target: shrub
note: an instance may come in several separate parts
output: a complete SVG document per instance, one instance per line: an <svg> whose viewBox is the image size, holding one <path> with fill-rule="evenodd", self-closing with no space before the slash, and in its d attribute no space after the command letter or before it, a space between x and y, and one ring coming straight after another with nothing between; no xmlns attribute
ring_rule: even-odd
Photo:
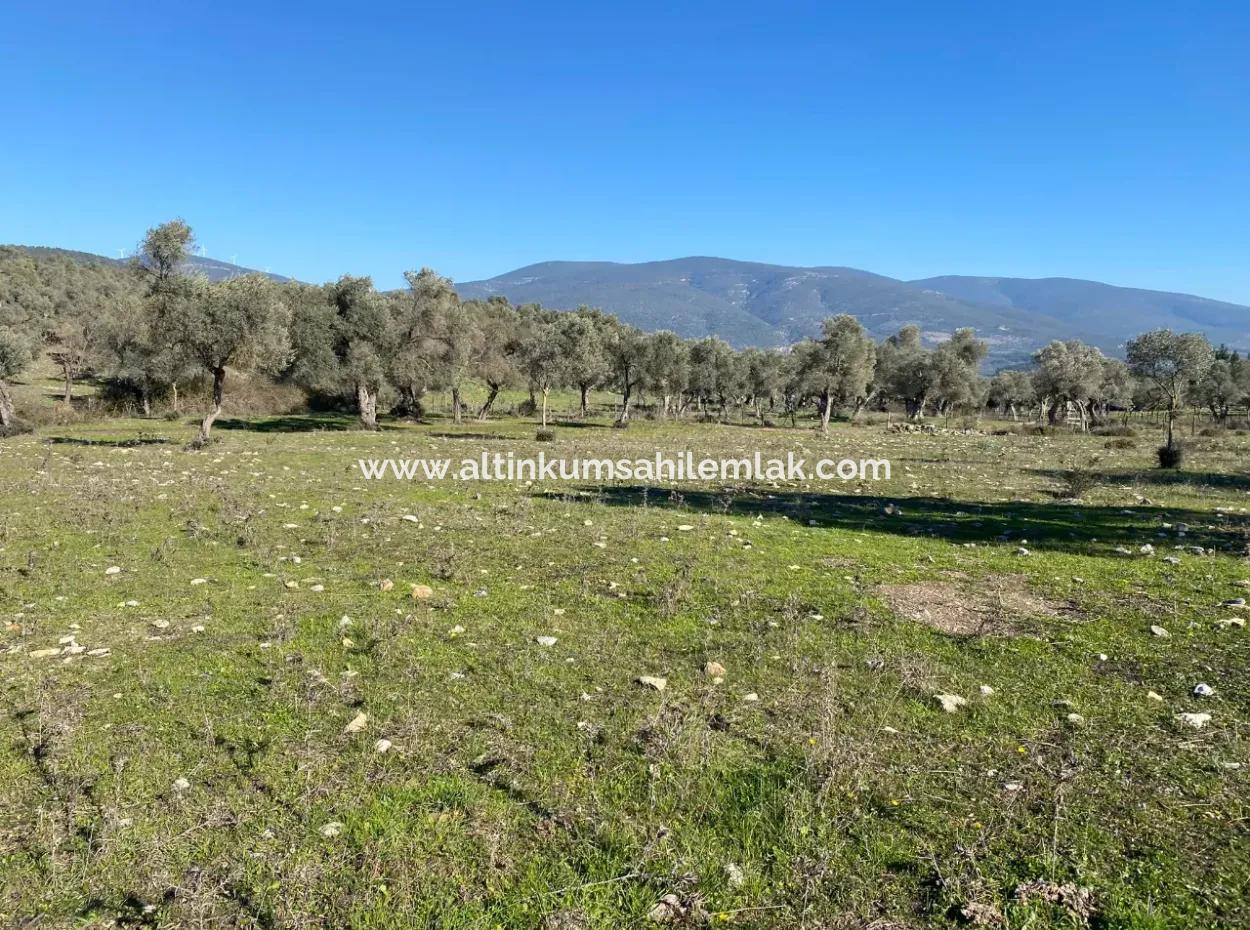
<svg viewBox="0 0 1250 930"><path fill-rule="evenodd" d="M1061 488L1060 496L1066 498L1080 498L1097 486L1100 480L1099 476L1092 468L1098 462L1095 458L1086 466L1074 465L1060 472Z"/></svg>
<svg viewBox="0 0 1250 930"><path fill-rule="evenodd" d="M1165 446L1161 447L1157 450L1157 454L1160 468L1169 469L1174 469L1178 468L1182 465L1184 457L1184 449L1179 445L1170 446Z"/></svg>
<svg viewBox="0 0 1250 930"><path fill-rule="evenodd" d="M556 433L554 429L550 428L540 428L536 434L536 441L546 443L554 442L556 438Z"/></svg>
<svg viewBox="0 0 1250 930"><path fill-rule="evenodd" d="M1108 449L1119 450L1130 450L1136 448L1136 444L1132 439L1125 437L1109 439L1104 446Z"/></svg>
<svg viewBox="0 0 1250 930"><path fill-rule="evenodd" d="M9 438L33 432L33 427L29 424L20 420L15 420L8 426L0 426L0 439Z"/></svg>

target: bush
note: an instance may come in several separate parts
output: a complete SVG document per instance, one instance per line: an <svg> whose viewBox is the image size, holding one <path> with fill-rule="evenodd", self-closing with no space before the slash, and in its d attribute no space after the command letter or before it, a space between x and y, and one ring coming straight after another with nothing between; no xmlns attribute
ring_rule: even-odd
<svg viewBox="0 0 1250 930"><path fill-rule="evenodd" d="M1103 425L1092 428L1091 433L1101 436L1118 437L1134 437L1138 435L1136 429L1131 426L1125 425Z"/></svg>
<svg viewBox="0 0 1250 930"><path fill-rule="evenodd" d="M556 431L552 428L540 428L536 434L536 441L547 443L554 442L556 438Z"/></svg>
<svg viewBox="0 0 1250 930"><path fill-rule="evenodd" d="M1105 445L1106 449L1121 450L1130 450L1136 448L1136 444L1132 439L1125 437L1119 437L1107 441Z"/></svg>
<svg viewBox="0 0 1250 930"><path fill-rule="evenodd" d="M1098 462L1095 458L1086 466L1074 465L1060 472L1061 488L1060 497L1075 499L1081 498L1099 484L1100 478L1092 467Z"/></svg>
<svg viewBox="0 0 1250 930"><path fill-rule="evenodd" d="M1178 468L1182 465L1184 457L1184 449L1179 445L1170 446L1165 446L1161 447L1157 450L1157 454L1160 468L1169 469L1174 469Z"/></svg>

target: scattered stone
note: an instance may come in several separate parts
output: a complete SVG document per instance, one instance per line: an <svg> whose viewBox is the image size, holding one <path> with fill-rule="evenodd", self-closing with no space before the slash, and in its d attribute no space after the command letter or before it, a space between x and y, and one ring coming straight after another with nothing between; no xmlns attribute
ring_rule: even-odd
<svg viewBox="0 0 1250 930"><path fill-rule="evenodd" d="M389 739L381 738L375 743L374 748L375 752L379 754L384 754L390 751L393 747L393 743Z"/></svg>
<svg viewBox="0 0 1250 930"><path fill-rule="evenodd" d="M741 869L733 862L725 863L724 870L728 883L733 887L741 887L745 881L745 877Z"/></svg>
<svg viewBox="0 0 1250 930"><path fill-rule="evenodd" d="M743 696L743 702L754 703L760 701L759 693L751 692Z"/></svg>
<svg viewBox="0 0 1250 930"><path fill-rule="evenodd" d="M1163 627L1158 625L1151 625L1149 629L1152 634L1153 635L1160 638L1169 638L1171 633Z"/></svg>
<svg viewBox="0 0 1250 930"><path fill-rule="evenodd" d="M707 677L711 678L717 683L721 682L726 674L726 669L720 662L714 661L710 661L705 664L704 672Z"/></svg>
<svg viewBox="0 0 1250 930"><path fill-rule="evenodd" d="M388 578L384 578L379 583L379 589L384 592L391 591L394 587L394 582Z"/></svg>
<svg viewBox="0 0 1250 930"><path fill-rule="evenodd" d="M122 572L122 568L118 566L111 566L105 570L104 575L109 576L116 575Z"/></svg>
<svg viewBox="0 0 1250 930"><path fill-rule="evenodd" d="M676 527L677 530L681 532L686 532L694 530L694 526L689 524L681 524Z"/></svg>
<svg viewBox="0 0 1250 930"><path fill-rule="evenodd" d="M1186 713L1178 713L1174 718L1179 724L1195 729L1203 729L1212 718L1210 713Z"/></svg>
<svg viewBox="0 0 1250 930"><path fill-rule="evenodd" d="M1083 716L1074 712L1067 715L1066 719L1072 726L1083 726L1086 722Z"/></svg>
<svg viewBox="0 0 1250 930"><path fill-rule="evenodd" d="M344 825L340 822L335 821L324 824L318 831L323 837L330 838L338 836L342 832Z"/></svg>
<svg viewBox="0 0 1250 930"><path fill-rule="evenodd" d="M182 792L188 790L191 786L189 780L184 777L178 777L173 783L173 787L175 791Z"/></svg>
<svg viewBox="0 0 1250 930"><path fill-rule="evenodd" d="M994 688L983 683L979 688L979 693L984 697L988 697L995 694Z"/></svg>
<svg viewBox="0 0 1250 930"><path fill-rule="evenodd" d="M967 701L964 697L954 694L948 694L944 693L933 696L946 713L956 713L958 709L966 705Z"/></svg>
<svg viewBox="0 0 1250 930"><path fill-rule="evenodd" d="M207 579L203 578L195 578L190 581L190 585L197 586L202 585L207 583Z"/></svg>
<svg viewBox="0 0 1250 930"><path fill-rule="evenodd" d="M643 686L658 691L664 691L667 686L667 680L663 677L644 675L635 680Z"/></svg>
<svg viewBox="0 0 1250 930"><path fill-rule="evenodd" d="M1199 683L1193 688L1192 693L1194 696L1201 697L1211 697L1214 693L1214 689L1209 685L1205 683Z"/></svg>
<svg viewBox="0 0 1250 930"><path fill-rule="evenodd" d="M419 519L414 515L410 514L406 514L401 517L402 521L413 523L418 523Z"/></svg>
<svg viewBox="0 0 1250 930"><path fill-rule="evenodd" d="M539 636L534 639L540 645L546 647L552 647L556 645L558 641L558 638L553 636Z"/></svg>
<svg viewBox="0 0 1250 930"><path fill-rule="evenodd" d="M1221 619L1216 621L1216 626L1222 629L1237 628L1244 628L1246 623L1245 619L1240 617L1233 617Z"/></svg>
<svg viewBox="0 0 1250 930"><path fill-rule="evenodd" d="M433 589L427 585L421 584L415 584L411 586L411 598L419 600L426 600L433 596Z"/></svg>
<svg viewBox="0 0 1250 930"><path fill-rule="evenodd" d="M343 728L343 734L353 734L361 732L366 729L368 722L368 716L365 712L360 712Z"/></svg>
<svg viewBox="0 0 1250 930"><path fill-rule="evenodd" d="M1147 699L1157 702L1163 702L1163 697L1151 689L1146 695Z"/></svg>

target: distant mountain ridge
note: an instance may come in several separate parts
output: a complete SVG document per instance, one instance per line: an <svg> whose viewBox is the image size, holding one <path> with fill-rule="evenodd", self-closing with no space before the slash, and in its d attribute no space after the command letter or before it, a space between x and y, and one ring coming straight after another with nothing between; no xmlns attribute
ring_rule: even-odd
<svg viewBox="0 0 1250 930"><path fill-rule="evenodd" d="M535 302L558 309L572 309L581 304L597 306L644 330L670 329L685 337L719 336L737 347L783 345L816 333L823 318L839 313L854 314L875 338L885 338L906 323L916 323L932 343L961 327L972 327L989 343L991 365L1023 362L1039 347L1054 339L1082 339L1116 355L1131 336L1158 326L1205 332L1214 342L1250 347L1250 307L1181 294L1117 287L1096 282L1062 278L1034 279L952 276L906 281L841 266L795 267L704 257L690 258L632 264L605 262L548 262L528 266L487 280L458 283L457 290L464 298L483 298L500 293L516 303Z"/></svg>

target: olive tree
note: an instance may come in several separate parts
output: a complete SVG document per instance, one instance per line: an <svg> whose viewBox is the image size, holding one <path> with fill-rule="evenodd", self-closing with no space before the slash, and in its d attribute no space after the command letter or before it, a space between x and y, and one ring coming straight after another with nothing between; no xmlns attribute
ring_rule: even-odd
<svg viewBox="0 0 1250 930"><path fill-rule="evenodd" d="M661 398L661 415L667 417L673 409L674 399L680 396L685 389L688 377L689 347L681 338L669 331L660 331L647 336L646 354L643 363L643 380L645 388Z"/></svg>
<svg viewBox="0 0 1250 930"><path fill-rule="evenodd" d="M1036 394L1033 379L1028 372L1008 369L1000 371L994 375L989 384L988 400L991 405L1009 415L1012 420L1018 420L1019 412L1020 407L1029 407L1035 402Z"/></svg>
<svg viewBox="0 0 1250 930"><path fill-rule="evenodd" d="M486 420L500 392L503 388L516 382L519 377L518 359L523 337L523 332L519 315L505 297L497 296L473 305L477 326L481 333L481 350L476 361L474 375L486 383L488 394L476 416L479 421Z"/></svg>
<svg viewBox="0 0 1250 930"><path fill-rule="evenodd" d="M541 426L545 429L548 424L548 402L550 391L561 383L566 373L566 344L560 320L540 320L530 327L521 346L519 354L521 370L529 380L531 387L541 395Z"/></svg>
<svg viewBox="0 0 1250 930"><path fill-rule="evenodd" d="M824 321L819 339L805 343L799 360L801 374L806 387L817 397L822 431L827 433L830 416L834 405L854 403L857 412L867 399L876 361L876 346L857 319L847 314L842 314Z"/></svg>
<svg viewBox="0 0 1250 930"><path fill-rule="evenodd" d="M584 417L589 413L589 392L606 380L609 374L609 364L604 343L604 335L610 325L607 318L601 312L583 305L574 313L564 315L561 320L561 336L566 351L565 370L568 382L578 388L580 414Z"/></svg>
<svg viewBox="0 0 1250 930"><path fill-rule="evenodd" d="M211 427L222 411L227 367L238 370L253 369L275 373L286 367L290 360L289 313L272 282L262 274L249 274L214 283L199 280L192 285L186 299L173 303L171 315L166 318L167 334L186 356L211 376L211 400L195 444L202 445L209 442Z"/></svg>
<svg viewBox="0 0 1250 930"><path fill-rule="evenodd" d="M311 389L351 394L363 429L378 429L378 402L380 393L390 385L389 376L395 353L397 331L391 306L384 297L376 292L370 278L344 275L335 282L316 289L298 288L291 292L293 298L292 341L295 358L292 373L293 378Z"/></svg>
<svg viewBox="0 0 1250 930"><path fill-rule="evenodd" d="M26 368L33 359L33 347L29 339L12 327L0 325L0 429L8 430L16 426L16 412L9 382Z"/></svg>
<svg viewBox="0 0 1250 930"><path fill-rule="evenodd" d="M1127 346L1127 363L1131 373L1152 387L1156 395L1167 406L1166 449L1175 450L1174 423L1177 410L1182 407L1191 388L1205 376L1214 359L1214 351L1208 340L1199 333L1176 334L1167 329L1157 329L1131 339Z"/></svg>
<svg viewBox="0 0 1250 930"><path fill-rule="evenodd" d="M1033 355L1036 365L1034 376L1035 391L1045 402L1048 421L1052 424L1057 422L1061 408L1071 403L1078 409L1082 430L1088 427L1088 400L1098 395L1103 384L1105 356L1099 349L1076 340L1061 341L1055 340Z"/></svg>
<svg viewBox="0 0 1250 930"><path fill-rule="evenodd" d="M608 330L604 341L605 351L608 358L612 381L622 397L622 406L616 422L623 425L628 422L634 393L643 381L648 344L645 335L633 327L615 322Z"/></svg>

